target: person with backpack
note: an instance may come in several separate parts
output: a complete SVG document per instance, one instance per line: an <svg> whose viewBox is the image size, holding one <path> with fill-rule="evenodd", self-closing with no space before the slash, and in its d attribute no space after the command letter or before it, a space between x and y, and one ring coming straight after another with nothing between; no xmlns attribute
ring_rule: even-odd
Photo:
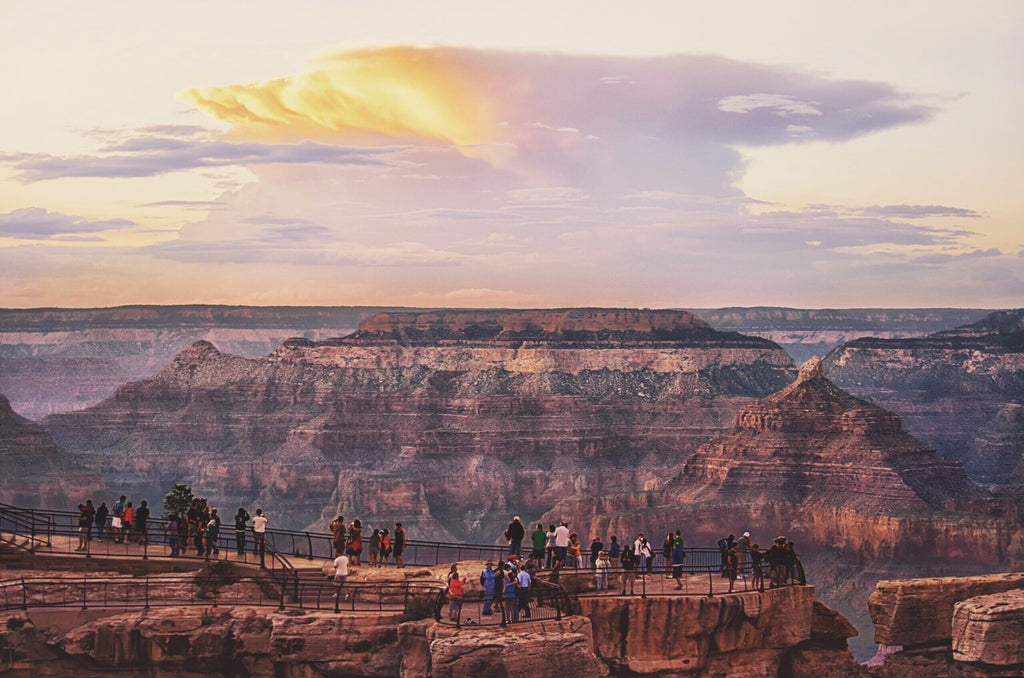
<svg viewBox="0 0 1024 678"><path fill-rule="evenodd" d="M406 534L400 522L396 522L394 532L394 545L393 545L396 567L400 569L405 567L403 556L406 544Z"/></svg>
<svg viewBox="0 0 1024 678"><path fill-rule="evenodd" d="M100 506L96 509L95 520L95 525L97 532L97 541L103 541L106 527L106 522L109 514L109 510L105 502L101 502Z"/></svg>
<svg viewBox="0 0 1024 678"><path fill-rule="evenodd" d="M124 538L124 521L125 502L126 498L123 494L113 506L111 525L111 531L116 543L122 543Z"/></svg>

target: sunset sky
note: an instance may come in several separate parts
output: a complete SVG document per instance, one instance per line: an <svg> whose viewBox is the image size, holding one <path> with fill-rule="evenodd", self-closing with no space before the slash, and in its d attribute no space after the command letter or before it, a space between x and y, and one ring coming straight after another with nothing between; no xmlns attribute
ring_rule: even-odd
<svg viewBox="0 0 1024 678"><path fill-rule="evenodd" d="M563 306L687 307L773 305L804 307L1024 307L1024 1L706 2L288 2L11 2L0 4L0 307L192 303L544 307Z"/></svg>

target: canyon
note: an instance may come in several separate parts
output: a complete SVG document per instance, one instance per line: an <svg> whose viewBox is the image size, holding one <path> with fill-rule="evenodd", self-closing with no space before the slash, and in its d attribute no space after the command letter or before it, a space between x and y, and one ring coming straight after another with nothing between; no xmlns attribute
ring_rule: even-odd
<svg viewBox="0 0 1024 678"><path fill-rule="evenodd" d="M68 412L91 406L111 396L119 385L148 378L167 365L175 355L197 341L210 341L226 354L255 358L271 354L288 338L304 338L316 341L352 334L362 321L380 312L402 312L409 309L373 307L270 307L189 305L185 306L131 306L90 309L0 309L0 390L19 414L35 421L49 414ZM822 356L840 344L861 337L902 338L919 337L979 320L989 312L979 309L805 309L755 307L751 308L688 309L716 329L774 340L799 363L813 356Z"/></svg>
<svg viewBox="0 0 1024 678"><path fill-rule="evenodd" d="M987 483L1018 485L1024 474L1021 457L1024 450L1024 310L995 312L975 323L913 339L860 338L836 348L825 357L826 371L839 386L901 415L915 435L948 458L962 461L970 476Z"/></svg>
<svg viewBox="0 0 1024 678"><path fill-rule="evenodd" d="M128 493L154 496L180 480L227 505L261 505L280 526L302 527L338 513L382 525L402 517L412 537L492 542L514 513L538 517L565 496L594 495L653 483L726 425L741 406L782 388L795 374L789 355L767 340L717 332L693 315L681 312L572 309L561 311L415 313L375 315L350 336L318 343L294 338L263 359L224 355L208 342L197 342L151 378L119 387L114 396L91 408L42 420L60 446L84 465L115 479Z"/></svg>

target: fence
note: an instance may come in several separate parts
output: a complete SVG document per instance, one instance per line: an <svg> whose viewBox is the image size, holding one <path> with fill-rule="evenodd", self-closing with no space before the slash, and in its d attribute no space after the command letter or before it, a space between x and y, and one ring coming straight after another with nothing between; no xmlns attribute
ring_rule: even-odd
<svg viewBox="0 0 1024 678"><path fill-rule="evenodd" d="M453 601L447 588L437 595L434 610L434 617L437 622L458 627L465 625L496 624L504 627L509 624L539 621L550 619L558 620L573 614L573 605L564 587L554 583L535 578L528 594L522 594L509 598L504 597L500 588L492 595L487 595L481 590L466 591L461 601Z"/></svg>
<svg viewBox="0 0 1024 678"><path fill-rule="evenodd" d="M268 587L265 579L234 576L205 576L201 573L196 575L153 575L141 577L33 577L0 581L0 610L37 608L122 609L148 609L152 607L205 606L254 606L329 611L399 612L422 618L428 617L441 585L437 583L405 582L361 583L340 588L330 581L297 579L284 596L275 584Z"/></svg>

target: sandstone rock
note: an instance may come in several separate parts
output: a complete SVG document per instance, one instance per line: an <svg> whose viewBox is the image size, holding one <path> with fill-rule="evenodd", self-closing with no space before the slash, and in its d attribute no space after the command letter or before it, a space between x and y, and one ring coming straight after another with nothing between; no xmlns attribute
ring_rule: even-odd
<svg viewBox="0 0 1024 678"><path fill-rule="evenodd" d="M868 602L871 617L876 626L875 641L887 645L901 645L905 647L919 645L948 645L951 641L954 609L957 603L980 596L1014 590L1024 589L1024 573L1005 574L969 577L953 577L887 581L880 582Z"/></svg>
<svg viewBox="0 0 1024 678"><path fill-rule="evenodd" d="M820 643L831 641L839 641L845 646L846 639L858 635L857 629L843 616L820 601L816 599L813 602L811 634L811 640Z"/></svg>
<svg viewBox="0 0 1024 678"><path fill-rule="evenodd" d="M428 675L432 678L533 678L541 676L579 675L601 677L609 675L608 667L595 656L588 621L581 619L567 619L560 622L549 622L521 627L510 627L506 630L490 628L462 629L454 633L450 627L432 627L429 632L430 669Z"/></svg>
<svg viewBox="0 0 1024 678"><path fill-rule="evenodd" d="M599 656L615 670L628 671L628 675L718 675L725 664L735 661L737 668L734 676L753 671L752 675L777 675L779 663L787 650L811 638L813 587L795 587L768 591L763 594L722 595L711 598L695 596L636 598L580 598L582 610L592 621L595 647Z"/></svg>
<svg viewBox="0 0 1024 678"><path fill-rule="evenodd" d="M952 624L952 643L954 659L958 661L977 662L993 665L1024 665L1024 588L967 599L955 605Z"/></svg>

